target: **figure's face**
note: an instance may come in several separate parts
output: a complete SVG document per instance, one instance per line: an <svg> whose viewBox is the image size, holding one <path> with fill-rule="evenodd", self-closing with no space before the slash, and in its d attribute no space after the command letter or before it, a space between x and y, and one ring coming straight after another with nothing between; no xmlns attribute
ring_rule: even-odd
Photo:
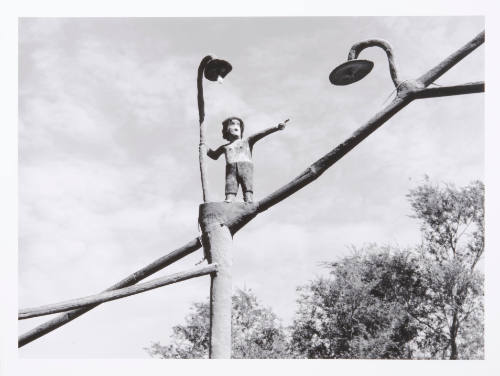
<svg viewBox="0 0 500 376"><path fill-rule="evenodd" d="M235 119L232 119L227 128L227 132L231 138L232 139L237 139L241 138L241 126L239 121Z"/></svg>

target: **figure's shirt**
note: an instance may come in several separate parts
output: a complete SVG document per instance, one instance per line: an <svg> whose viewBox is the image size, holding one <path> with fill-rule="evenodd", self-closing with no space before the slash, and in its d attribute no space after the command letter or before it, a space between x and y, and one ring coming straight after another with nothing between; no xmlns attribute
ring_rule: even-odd
<svg viewBox="0 0 500 376"><path fill-rule="evenodd" d="M248 138L238 139L232 142L221 146L215 150L209 149L206 154L212 159L217 160L224 152L226 159L226 163L229 164L240 162L247 162L252 163L252 152L253 146L257 141L266 136L279 130L279 127L272 127L270 128L250 136Z"/></svg>
<svg viewBox="0 0 500 376"><path fill-rule="evenodd" d="M228 144L223 146L224 153L226 158L226 163L247 162L252 162L252 155L251 150L248 139L244 138L245 139L238 139Z"/></svg>

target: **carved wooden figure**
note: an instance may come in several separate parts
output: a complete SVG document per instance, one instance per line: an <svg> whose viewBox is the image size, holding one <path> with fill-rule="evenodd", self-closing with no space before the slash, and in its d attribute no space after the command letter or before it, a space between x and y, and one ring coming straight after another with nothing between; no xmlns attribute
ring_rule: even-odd
<svg viewBox="0 0 500 376"><path fill-rule="evenodd" d="M215 150L209 149L206 155L215 160L219 158L224 153L226 160L225 202L232 202L236 196L238 191L238 186L241 185L245 202L253 202L253 168L252 153L254 144L259 140L266 136L279 130L283 130L286 126L288 119L274 127L269 128L243 139L244 123L239 117L230 117L222 122L223 127L222 132L222 137L230 142L223 145Z"/></svg>

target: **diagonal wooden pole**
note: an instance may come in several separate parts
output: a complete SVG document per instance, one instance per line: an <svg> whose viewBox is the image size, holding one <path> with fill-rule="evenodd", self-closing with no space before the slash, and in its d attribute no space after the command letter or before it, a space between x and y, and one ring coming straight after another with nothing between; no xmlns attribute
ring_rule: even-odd
<svg viewBox="0 0 500 376"><path fill-rule="evenodd" d="M421 83L424 87L428 86L440 77L474 50L485 42L485 31L483 31L476 36L476 37L459 49L457 50L439 63L434 67L419 77L417 81Z"/></svg>
<svg viewBox="0 0 500 376"><path fill-rule="evenodd" d="M446 96L460 95L465 94L479 93L485 91L485 86L484 82L475 82L458 85L437 87L421 89L415 91L414 95L415 99L432 98Z"/></svg>
<svg viewBox="0 0 500 376"><path fill-rule="evenodd" d="M20 320L72 310L74 309L102 303L119 299L144 292L161 287L187 280L193 278L217 272L217 263L207 265L176 273L162 277L143 283L124 288L108 291L98 294L57 303L38 307L21 309L18 314L18 319Z"/></svg>
<svg viewBox="0 0 500 376"><path fill-rule="evenodd" d="M417 80L399 86L396 99L373 117L364 125L359 128L346 140L310 166L294 180L267 196L256 204L248 205L243 209L235 213L228 215L224 222L233 235L257 215L280 202L316 179L325 171L356 146L369 135L388 120L396 113L412 101L419 98L419 93L431 93L428 97L476 93L484 91L484 83L480 83L472 92L470 85L462 85L449 92L436 92L434 88L426 89L426 87L482 44L485 38L484 32L482 32L464 46L448 57L426 74L422 75L422 81ZM179 249L155 261L138 272L131 275L122 281L111 287L108 290L129 286L165 267L200 248L202 243L198 239L194 239ZM25 333L19 337L18 345L20 347L50 332L80 316L96 306L68 312Z"/></svg>
<svg viewBox="0 0 500 376"><path fill-rule="evenodd" d="M180 259L188 255L201 248L201 243L199 239L195 238L183 246L171 252L164 256L159 258L143 268L133 273L127 277L103 291L109 291L131 286ZM18 339L18 347L21 347L52 331L82 315L100 304L95 305L66 312L44 323L39 325L31 330L22 334Z"/></svg>

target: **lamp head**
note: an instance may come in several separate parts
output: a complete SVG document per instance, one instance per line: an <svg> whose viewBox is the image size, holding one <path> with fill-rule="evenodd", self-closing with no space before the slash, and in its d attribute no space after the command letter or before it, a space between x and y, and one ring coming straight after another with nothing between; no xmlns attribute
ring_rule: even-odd
<svg viewBox="0 0 500 376"><path fill-rule="evenodd" d="M204 70L204 74L207 79L211 81L220 81L219 77L222 79L233 69L230 63L224 60L218 59L212 59L206 66Z"/></svg>
<svg viewBox="0 0 500 376"><path fill-rule="evenodd" d="M363 78L372 70L374 63L368 60L352 59L336 67L329 75L329 79L332 84L342 86L351 84L360 80Z"/></svg>

